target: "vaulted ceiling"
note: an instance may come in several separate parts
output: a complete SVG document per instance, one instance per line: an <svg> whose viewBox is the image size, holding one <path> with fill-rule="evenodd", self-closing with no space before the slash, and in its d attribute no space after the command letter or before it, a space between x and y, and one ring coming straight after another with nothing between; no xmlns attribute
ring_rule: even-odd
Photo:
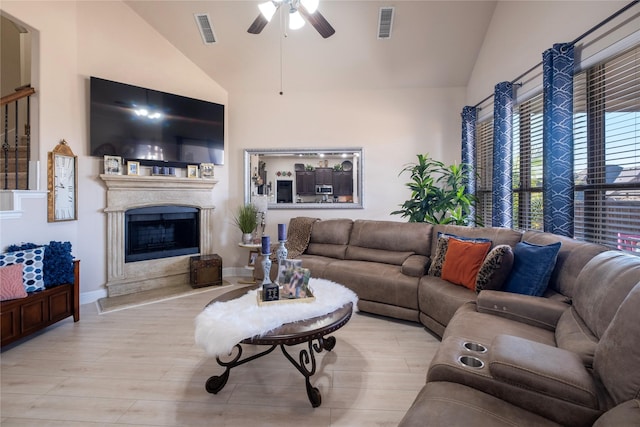
<svg viewBox="0 0 640 427"><path fill-rule="evenodd" d="M258 4L264 0L248 1L141 1L129 0L127 4L187 57L229 91L279 91L282 82L284 90L310 91L325 90L380 90L425 87L466 87L496 4L496 1L396 1L392 2L321 0L319 10L337 31L331 38L323 39L309 23L299 30L286 30L278 13L260 35L248 34L247 29L259 13ZM395 6L395 14L391 38L383 41L377 38L378 12L382 6ZM209 13L218 43L207 45L203 43L194 17L195 13Z"/></svg>

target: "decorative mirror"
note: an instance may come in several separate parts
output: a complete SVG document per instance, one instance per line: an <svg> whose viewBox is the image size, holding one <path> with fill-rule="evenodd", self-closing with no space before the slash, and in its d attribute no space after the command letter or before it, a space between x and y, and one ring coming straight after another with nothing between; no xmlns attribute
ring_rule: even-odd
<svg viewBox="0 0 640 427"><path fill-rule="evenodd" d="M345 148L343 149L268 149L264 150L252 149L245 150L244 162L245 178L245 203L267 201L268 209L346 209L363 208L362 193L363 148Z"/></svg>

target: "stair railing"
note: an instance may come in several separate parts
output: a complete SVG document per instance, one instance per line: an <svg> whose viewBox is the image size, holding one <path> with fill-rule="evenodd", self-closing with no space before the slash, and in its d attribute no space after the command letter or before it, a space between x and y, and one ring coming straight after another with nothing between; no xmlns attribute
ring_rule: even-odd
<svg viewBox="0 0 640 427"><path fill-rule="evenodd" d="M29 166L31 146L30 131L30 96L35 93L35 89L27 85L16 89L14 93L4 96L0 100L0 106L4 111L2 146L2 163L3 189L28 189L29 183ZM20 120L20 105L26 105L26 119L24 119L26 146L26 158L21 164L19 155L20 141L20 136L18 131ZM9 139L9 114L11 105L13 105L13 116L15 124L13 129L14 137L14 143L12 148ZM15 179L10 183L10 157L12 157L14 169ZM22 170L26 179L19 181L19 175ZM24 185L24 188L20 188L21 181Z"/></svg>

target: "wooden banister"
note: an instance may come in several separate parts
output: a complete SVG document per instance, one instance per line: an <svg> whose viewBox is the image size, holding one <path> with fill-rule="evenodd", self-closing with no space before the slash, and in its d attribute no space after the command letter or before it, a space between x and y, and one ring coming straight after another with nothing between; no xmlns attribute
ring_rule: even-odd
<svg viewBox="0 0 640 427"><path fill-rule="evenodd" d="M31 87L27 87L25 88L21 88L17 90L12 94L7 95L0 98L0 107L10 103L29 96L35 93L35 89Z"/></svg>

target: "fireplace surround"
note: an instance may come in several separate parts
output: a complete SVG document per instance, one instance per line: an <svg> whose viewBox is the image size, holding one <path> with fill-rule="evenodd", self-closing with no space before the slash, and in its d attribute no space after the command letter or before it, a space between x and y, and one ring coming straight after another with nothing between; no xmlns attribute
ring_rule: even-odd
<svg viewBox="0 0 640 427"><path fill-rule="evenodd" d="M169 206L191 208L197 211L199 225L198 227L200 254L210 254L214 252L212 236L213 232L213 189L217 180L163 176L133 176L104 174L99 176L107 187L107 203L104 211L107 216L107 281L106 286L109 297L128 294L163 287L189 283L189 254L131 262L125 262L126 242L126 212L133 209Z"/></svg>

